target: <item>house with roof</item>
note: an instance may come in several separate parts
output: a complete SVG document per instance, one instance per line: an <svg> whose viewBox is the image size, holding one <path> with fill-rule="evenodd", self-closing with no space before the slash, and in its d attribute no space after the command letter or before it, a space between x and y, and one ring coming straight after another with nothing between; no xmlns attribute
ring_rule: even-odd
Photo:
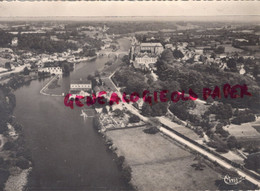
<svg viewBox="0 0 260 191"><path fill-rule="evenodd" d="M62 73L62 68L60 67L46 67L44 68L40 68L39 67L38 72L43 72L53 74L61 75L63 72Z"/></svg>
<svg viewBox="0 0 260 191"><path fill-rule="evenodd" d="M92 85L91 81L83 79L78 79L80 80L72 80L70 84L70 91L69 91L72 95L76 95L87 96L89 95L92 89Z"/></svg>
<svg viewBox="0 0 260 191"><path fill-rule="evenodd" d="M154 54L159 55L163 52L164 49L161 43L157 43L148 42L144 43L141 43L140 46L140 51L142 52L146 52Z"/></svg>
<svg viewBox="0 0 260 191"><path fill-rule="evenodd" d="M156 63L158 58L164 50L164 48L161 43L157 42L146 42L140 43L134 39L132 41L132 46L130 52L131 52L131 56L130 59L133 64L133 66L136 68L147 69L152 69L154 64Z"/></svg>

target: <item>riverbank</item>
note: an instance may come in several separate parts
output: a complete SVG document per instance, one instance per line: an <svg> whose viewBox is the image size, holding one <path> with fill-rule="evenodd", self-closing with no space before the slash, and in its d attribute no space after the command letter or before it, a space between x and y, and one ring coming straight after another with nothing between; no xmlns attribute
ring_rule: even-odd
<svg viewBox="0 0 260 191"><path fill-rule="evenodd" d="M38 78L38 76L34 75L27 76L15 74L4 84L0 85L0 116L1 114L0 125L1 144L0 151L0 190L11 191L11 190L22 191L27 183L27 178L32 167L31 156L30 151L25 147L25 143L23 131L23 127L18 123L13 115L13 112L16 105L16 99L13 91L24 85L28 85L30 81Z"/></svg>
<svg viewBox="0 0 260 191"><path fill-rule="evenodd" d="M117 147L114 146L113 142L102 129L104 129L104 128L100 122L98 117L97 116L93 118L93 126L103 138L108 150L110 150L115 156L115 162L118 168L122 173L122 177L121 178L128 186L127 190L136 190L136 186L131 182L132 176L132 170L131 168L125 159L125 157L117 152Z"/></svg>
<svg viewBox="0 0 260 191"><path fill-rule="evenodd" d="M195 155L177 142L160 133L150 134L144 132L144 130L150 127L148 124L144 126L137 126L133 128L121 128L114 130L109 130L108 126L104 127L97 115L95 119L95 126L104 138L109 149L116 154L119 161L123 160L123 168L122 169L126 175L126 179L132 186L135 190L184 190L188 189L191 190L196 189L194 190L218 189L214 182L222 175L207 165L204 165L203 170L197 170L193 167L198 162L194 161ZM123 111L122 115L126 115Z"/></svg>

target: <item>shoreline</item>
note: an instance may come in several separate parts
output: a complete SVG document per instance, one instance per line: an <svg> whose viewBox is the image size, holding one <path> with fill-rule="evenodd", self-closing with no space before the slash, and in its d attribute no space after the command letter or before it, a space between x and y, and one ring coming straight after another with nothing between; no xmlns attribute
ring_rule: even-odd
<svg viewBox="0 0 260 191"><path fill-rule="evenodd" d="M4 158L3 168L5 168L7 173L5 177L5 181L0 182L1 183L0 188L6 191L23 191L26 187L28 183L30 173L32 170L32 164L30 152L26 147L24 142L25 142L23 135L23 126L17 122L13 113L16 103L14 91L19 88L29 83L33 80L39 79L38 75L25 76L23 75L15 74L14 76L10 77L8 81L0 86L4 89L2 91L9 101L6 103L7 105L12 104L13 106L10 111L8 115L6 115L5 124L6 122L7 129L2 132L1 136L1 140L5 140L1 144L1 153L0 157ZM19 158L12 158L19 153ZM11 162L11 165L7 163L8 161ZM9 157L10 153L14 156L10 156ZM9 100L12 96L13 99ZM0 112L6 112L5 110Z"/></svg>
<svg viewBox="0 0 260 191"><path fill-rule="evenodd" d="M120 171L120 172L124 174L122 178L123 178L123 180L127 185L129 190L137 190L137 187L133 184L132 179L132 170L130 165L126 162L125 157L121 155L121 157L117 151L118 150L115 146L113 142L105 132L101 130L105 128L101 126L104 126L100 123L99 119L96 114L96 116L93 119L93 127L100 136L102 136L104 143L109 151L116 157L115 162Z"/></svg>

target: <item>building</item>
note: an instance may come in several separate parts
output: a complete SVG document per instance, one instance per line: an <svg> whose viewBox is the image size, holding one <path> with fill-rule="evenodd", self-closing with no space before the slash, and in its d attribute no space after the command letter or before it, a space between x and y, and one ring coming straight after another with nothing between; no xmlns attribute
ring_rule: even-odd
<svg viewBox="0 0 260 191"><path fill-rule="evenodd" d="M173 50L174 50L174 48L173 44L166 44L165 46L166 50L167 48Z"/></svg>
<svg viewBox="0 0 260 191"><path fill-rule="evenodd" d="M14 46L18 46L18 37L14 37L11 42L11 45Z"/></svg>
<svg viewBox="0 0 260 191"><path fill-rule="evenodd" d="M83 80L81 79L79 80L75 80L70 83L70 93L73 95L77 95L86 96L90 94L88 93L90 93L92 89L92 85L91 81L87 80Z"/></svg>
<svg viewBox="0 0 260 191"><path fill-rule="evenodd" d="M132 44L130 52L130 62L132 62L134 67L136 68L147 69L152 69L154 64L156 63L158 58L160 55L164 50L164 48L161 43L157 42L150 42L140 43L135 39L137 38L132 38Z"/></svg>
<svg viewBox="0 0 260 191"><path fill-rule="evenodd" d="M52 74L57 74L58 75L63 73L62 70L62 68L60 67L48 67L44 68L40 68L39 67L38 72L44 72Z"/></svg>
<svg viewBox="0 0 260 191"><path fill-rule="evenodd" d="M136 63L138 64L142 64L146 66L147 67L149 67L149 64L153 64L157 62L158 56L151 54L140 54L136 56L135 59Z"/></svg>
<svg viewBox="0 0 260 191"><path fill-rule="evenodd" d="M154 54L159 55L163 52L164 49L161 43L141 43L140 46L140 51L142 52L146 52Z"/></svg>

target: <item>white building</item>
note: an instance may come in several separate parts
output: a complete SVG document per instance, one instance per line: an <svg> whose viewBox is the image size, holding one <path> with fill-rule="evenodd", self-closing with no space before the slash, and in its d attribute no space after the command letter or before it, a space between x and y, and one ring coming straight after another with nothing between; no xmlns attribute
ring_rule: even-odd
<svg viewBox="0 0 260 191"><path fill-rule="evenodd" d="M153 55L149 55L145 54L146 55L137 55L135 58L135 62L136 60L137 64L145 64L148 68L148 64L152 64L157 62L158 57Z"/></svg>
<svg viewBox="0 0 260 191"><path fill-rule="evenodd" d="M62 74L62 68L60 67L47 67L45 68L40 68L39 67L38 72L44 72L52 74Z"/></svg>
<svg viewBox="0 0 260 191"><path fill-rule="evenodd" d="M77 95L86 96L90 94L87 92L90 92L92 88L92 83L90 81L86 80L85 80L79 79L81 80L72 81L70 85L70 93L73 95Z"/></svg>
<svg viewBox="0 0 260 191"><path fill-rule="evenodd" d="M14 37L11 42L11 45L14 46L18 46L18 37Z"/></svg>
<svg viewBox="0 0 260 191"><path fill-rule="evenodd" d="M154 64L157 62L158 56L157 56L153 54L140 54L135 57L135 62L134 60L133 64L135 68L148 69L152 69L154 68Z"/></svg>
<svg viewBox="0 0 260 191"><path fill-rule="evenodd" d="M174 50L174 48L173 44L166 44L165 47L166 48L173 50Z"/></svg>
<svg viewBox="0 0 260 191"><path fill-rule="evenodd" d="M141 43L140 46L140 50L143 51L151 53L158 55L160 55L163 51L164 49L161 43Z"/></svg>

